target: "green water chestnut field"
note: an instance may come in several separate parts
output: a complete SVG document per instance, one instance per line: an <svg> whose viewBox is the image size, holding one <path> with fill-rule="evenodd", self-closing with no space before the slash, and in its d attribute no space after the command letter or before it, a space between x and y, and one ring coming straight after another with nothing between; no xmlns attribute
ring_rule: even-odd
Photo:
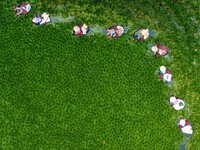
<svg viewBox="0 0 200 150"><path fill-rule="evenodd" d="M200 62L200 0L167 0L163 1L155 0L148 1L144 0L139 1L125 0L75 0L33 0L27 1L33 7L27 15L16 16L12 10L23 1L9 0L0 0L0 149L7 150L88 150L178 150L180 144L186 139L177 126L177 119L185 118L192 123L194 132L186 146L188 150L200 150ZM105 29L112 25L118 24L128 29L123 36L115 39L109 39L106 35L94 31L88 35L76 38L72 33L73 26L81 23L86 23L92 28ZM61 21L43 26L33 25L31 21L34 16L47 11L50 16L75 17L66 23ZM150 43L160 43L166 45L170 50L170 57L152 57L149 52ZM144 41L138 42L133 40L132 33L139 28L146 28L156 31L156 35ZM167 66L173 75L173 86L168 86L158 78L157 70L162 65ZM172 93L184 100L186 104L186 109L177 111L170 106L167 100Z"/></svg>

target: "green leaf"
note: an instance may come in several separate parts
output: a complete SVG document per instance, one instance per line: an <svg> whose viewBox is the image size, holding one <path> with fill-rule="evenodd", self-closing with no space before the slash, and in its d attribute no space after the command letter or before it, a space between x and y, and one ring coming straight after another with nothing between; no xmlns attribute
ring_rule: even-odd
<svg viewBox="0 0 200 150"><path fill-rule="evenodd" d="M35 0L30 0L30 3L35 3Z"/></svg>

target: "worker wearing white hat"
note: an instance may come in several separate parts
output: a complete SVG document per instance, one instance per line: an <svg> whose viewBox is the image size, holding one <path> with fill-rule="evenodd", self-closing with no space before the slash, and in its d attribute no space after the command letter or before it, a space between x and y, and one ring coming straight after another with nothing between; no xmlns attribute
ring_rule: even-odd
<svg viewBox="0 0 200 150"><path fill-rule="evenodd" d="M180 110L184 108L185 106L185 105L184 101L174 96L171 96L170 99L170 103L174 108L176 110Z"/></svg>
<svg viewBox="0 0 200 150"><path fill-rule="evenodd" d="M27 14L31 9L31 5L29 4L24 3L19 6L15 8L15 12L17 16L18 15Z"/></svg>
<svg viewBox="0 0 200 150"><path fill-rule="evenodd" d="M113 38L117 37L122 36L122 35L124 32L124 28L122 26L118 25L116 25L109 27L106 31L106 32L108 36L108 38Z"/></svg>
<svg viewBox="0 0 200 150"><path fill-rule="evenodd" d="M43 25L51 21L49 15L50 14L47 14L46 12L40 15L35 16L32 20L33 23L39 25Z"/></svg>
<svg viewBox="0 0 200 150"><path fill-rule="evenodd" d="M138 30L133 33L133 37L137 40L138 40L138 41L147 39L150 35L150 33L149 29L141 29L139 30Z"/></svg>
<svg viewBox="0 0 200 150"><path fill-rule="evenodd" d="M161 44L155 44L155 45L151 47L151 51L152 51L154 55L163 56L167 55L168 53L168 48L165 46Z"/></svg>
<svg viewBox="0 0 200 150"><path fill-rule="evenodd" d="M159 69L159 75L161 79L163 79L164 82L171 82L172 78L172 74L170 72L165 66L161 66Z"/></svg>
<svg viewBox="0 0 200 150"><path fill-rule="evenodd" d="M73 31L75 35L80 36L84 35L88 33L90 29L89 26L84 23L85 24L82 24L74 26Z"/></svg>
<svg viewBox="0 0 200 150"><path fill-rule="evenodd" d="M180 129L184 134L191 135L193 132L191 124L186 120L185 119L181 119L178 124Z"/></svg>
<svg viewBox="0 0 200 150"><path fill-rule="evenodd" d="M47 14L46 12L41 15L42 16L42 20L41 24L44 24L50 22L49 14Z"/></svg>

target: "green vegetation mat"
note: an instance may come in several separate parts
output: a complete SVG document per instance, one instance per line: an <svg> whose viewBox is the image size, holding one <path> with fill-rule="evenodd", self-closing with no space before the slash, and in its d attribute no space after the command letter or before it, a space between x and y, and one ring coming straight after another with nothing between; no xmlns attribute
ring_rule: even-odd
<svg viewBox="0 0 200 150"><path fill-rule="evenodd" d="M200 65L200 51L199 0L189 1L184 0L159 2L155 0L138 2L118 0L111 1L103 0L86 2L86 0L68 1L60 0L40 1L31 0L32 10L26 15L18 17L14 15L13 8L22 1L0 1L0 105L0 149L10 150L41 149L65 149L69 150L84 149L99 150L97 149L120 150L130 149L137 150L177 150L184 139L183 135L177 126L176 120L181 117L188 119L193 125L194 133L187 145L188 150L199 150L200 146L200 114L200 77L199 73ZM121 37L116 39L108 39L106 35L98 34L76 37L72 35L72 29L75 24L85 23L91 26L106 28L112 25L117 24L126 27L131 24L130 30ZM75 16L74 21L67 23L55 23L55 25L35 26L30 22L37 13L47 12L51 15L60 15L64 17ZM162 57L152 57L148 51L148 43L162 43L171 49L170 60ZM135 42L132 37L132 33L140 27L148 28L156 31L158 35L141 42ZM160 65L166 65L173 74L173 88L170 88L161 81L156 73ZM172 93L181 98L186 102L186 109L177 112L167 104L167 99Z"/></svg>

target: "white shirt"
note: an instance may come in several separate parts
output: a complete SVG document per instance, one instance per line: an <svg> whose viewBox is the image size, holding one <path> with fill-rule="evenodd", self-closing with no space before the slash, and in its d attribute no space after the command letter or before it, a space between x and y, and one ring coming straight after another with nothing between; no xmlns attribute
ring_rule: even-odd
<svg viewBox="0 0 200 150"><path fill-rule="evenodd" d="M25 9L28 13L31 9L31 6L32 5L28 4L24 7L22 8Z"/></svg>
<svg viewBox="0 0 200 150"><path fill-rule="evenodd" d="M43 18L41 24L40 22L41 25L46 23L50 22L50 19L48 14L44 13L42 15Z"/></svg>
<svg viewBox="0 0 200 150"><path fill-rule="evenodd" d="M181 129L183 133L188 134L192 134L193 133L192 126L188 125L186 126Z"/></svg>
<svg viewBox="0 0 200 150"><path fill-rule="evenodd" d="M84 35L85 33L86 35L87 29L88 28L82 27L81 27L81 29Z"/></svg>
<svg viewBox="0 0 200 150"><path fill-rule="evenodd" d="M177 101L173 106L175 110L180 110L184 108L185 107L185 103L180 99L177 99ZM179 104L182 103L182 105Z"/></svg>
<svg viewBox="0 0 200 150"><path fill-rule="evenodd" d="M172 80L172 74L166 73L165 73L163 77L163 80L169 82Z"/></svg>

